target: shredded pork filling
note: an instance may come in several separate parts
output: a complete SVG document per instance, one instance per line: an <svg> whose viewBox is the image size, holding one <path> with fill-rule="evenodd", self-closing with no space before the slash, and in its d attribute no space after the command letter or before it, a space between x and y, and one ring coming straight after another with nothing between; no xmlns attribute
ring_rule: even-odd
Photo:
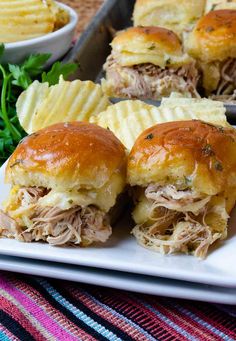
<svg viewBox="0 0 236 341"><path fill-rule="evenodd" d="M107 81L111 80L114 88L113 90L117 96L132 98L142 98L157 99L163 96L167 96L173 91L185 94L189 94L193 97L200 97L196 89L199 77L198 72L193 62L174 69L170 67L162 68L150 63L135 65L131 67L123 67L118 64L113 55L110 55L107 60L106 64L104 66L107 76Z"/></svg>
<svg viewBox="0 0 236 341"><path fill-rule="evenodd" d="M84 207L76 206L66 210L62 210L57 207L42 207L36 203L40 198L48 193L48 191L42 188L29 187L20 189L17 196L22 206L17 211L30 209L33 214L29 217L30 225L26 228L10 217L7 213L0 211L0 228L1 235L18 239L27 242L43 240L53 245L76 244L84 243L82 244L90 244L93 242L105 242L112 233L108 218L106 213L93 206L88 206Z"/></svg>
<svg viewBox="0 0 236 341"><path fill-rule="evenodd" d="M215 95L211 96L214 99L228 101L235 101L236 99L236 59L232 58L228 58L221 66L220 74L220 78L218 86Z"/></svg>
<svg viewBox="0 0 236 341"><path fill-rule="evenodd" d="M189 253L193 253L195 257L205 258L210 245L222 237L222 233L214 232L211 227L206 224L205 218L208 208L208 204L211 198L210 196L203 197L189 189L185 190L177 190L175 186L170 185L166 186L150 185L145 189L145 196L151 202L152 206L151 212L149 217L151 222L135 226L132 232L140 244L146 247L160 252L166 254L177 252Z"/></svg>

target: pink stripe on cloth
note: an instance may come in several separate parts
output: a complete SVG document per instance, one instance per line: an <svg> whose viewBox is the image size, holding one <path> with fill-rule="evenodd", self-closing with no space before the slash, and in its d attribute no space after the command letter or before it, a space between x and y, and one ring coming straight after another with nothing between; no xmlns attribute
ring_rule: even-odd
<svg viewBox="0 0 236 341"><path fill-rule="evenodd" d="M93 299L91 298L85 293L81 291L76 290L73 286L70 286L70 294L74 297L82 302L92 311L96 314L100 316L104 319L108 321L112 324L116 326L121 330L123 331L137 340L141 340L143 341L148 340L147 338L130 324L119 317L117 313L113 313L109 310L93 301Z"/></svg>
<svg viewBox="0 0 236 341"><path fill-rule="evenodd" d="M145 295L145 300L154 308L161 313L166 316L172 321L176 323L187 332L192 335L194 335L201 340L205 340L206 339L209 341L220 341L219 339L209 335L209 330L203 326L201 325L196 321L192 319L191 319L182 312L176 309L175 305L173 301L172 303L170 299L170 304L168 304L168 299L158 298L158 301L156 298L150 297L147 295Z"/></svg>
<svg viewBox="0 0 236 341"><path fill-rule="evenodd" d="M217 329L218 329L218 333L222 332L226 334L228 338L229 337L236 340L236 327L232 331L231 329L224 326L224 317L228 322L228 317L227 315L223 316L225 314L222 312L220 312L217 320L216 316L211 316L213 311L214 314L214 309L212 305L208 305L205 303L203 303L204 309L202 309L200 304L197 302L190 306L189 302L186 302L186 305L188 305L191 312L201 319L206 322L213 327ZM218 340L222 340L222 336L218 336ZM217 336L214 332L215 339L217 340ZM235 321L235 326L236 326L236 322Z"/></svg>
<svg viewBox="0 0 236 341"><path fill-rule="evenodd" d="M9 282L5 279L3 279L1 275L0 278L0 287L19 301L24 308L28 310L41 325L45 327L45 329L51 333L52 335L60 340L63 340L78 341L78 339L72 335L61 328L59 324L55 323L56 322L37 305L30 299L24 294L17 289Z"/></svg>
<svg viewBox="0 0 236 341"><path fill-rule="evenodd" d="M35 339L43 341L44 340L48 340L33 326L29 320L20 309L20 308L16 306L13 302L9 301L7 297L4 297L10 295L5 292L7 291L2 289L4 296L0 296L0 305L2 310L10 316L22 326L28 333L32 335Z"/></svg>
<svg viewBox="0 0 236 341"><path fill-rule="evenodd" d="M166 322L159 318L160 317L147 308L141 303L131 298L131 294L127 292L119 291L119 300L115 297L112 296L112 291L107 289L107 295L103 296L103 302L109 306L116 310L122 310L122 314L129 318L134 322L138 324L143 325L143 321L152 322L147 324L145 329L152 335L157 338L160 331L160 327L165 330L166 335L166 339L171 336L173 339L178 340L185 341L187 339Z"/></svg>
<svg viewBox="0 0 236 341"><path fill-rule="evenodd" d="M47 312L53 320L54 320L61 326L77 338L78 341L78 337L81 341L97 341L93 337L88 334L65 316L65 315L54 307L33 287L24 282L14 278L13 276L11 279L12 284L20 291L24 291L27 296L32 300L36 302L36 304L41 305Z"/></svg>

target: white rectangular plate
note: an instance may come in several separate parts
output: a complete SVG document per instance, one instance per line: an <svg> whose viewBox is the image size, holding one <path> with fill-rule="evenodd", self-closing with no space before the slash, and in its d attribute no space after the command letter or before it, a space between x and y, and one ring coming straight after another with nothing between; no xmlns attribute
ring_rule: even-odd
<svg viewBox="0 0 236 341"><path fill-rule="evenodd" d="M44 243L22 243L15 240L7 239L0 239L0 254L64 263L87 266L106 269L122 271L139 274L155 276L208 284L236 288L236 209L232 214L229 229L229 235L226 241L222 242L218 248L212 250L206 260L200 260L188 255L174 255L166 256L144 249L137 244L135 238L130 235L130 224L126 219L114 228L113 235L107 243L98 247L96 246L87 248L53 247ZM0 184L1 202L5 200L9 193L10 186L4 184L4 166L0 170Z"/></svg>
<svg viewBox="0 0 236 341"><path fill-rule="evenodd" d="M106 270L65 264L61 263L49 262L40 261L22 258L5 256L0 256L0 270L10 271L28 274L72 281L102 286L124 290L154 295L203 301L214 303L228 304L232 305L236 305L236 289L217 287L209 285L204 285L187 282L165 279L151 276L139 275L117 271Z"/></svg>

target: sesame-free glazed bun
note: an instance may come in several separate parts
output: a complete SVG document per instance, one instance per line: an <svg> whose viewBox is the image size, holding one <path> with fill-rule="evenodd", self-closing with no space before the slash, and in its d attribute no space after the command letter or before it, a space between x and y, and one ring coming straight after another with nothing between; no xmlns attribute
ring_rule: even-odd
<svg viewBox="0 0 236 341"><path fill-rule="evenodd" d="M131 27L129 29L119 32L113 40L111 44L113 51L113 53L118 62L122 66L131 66L144 63L151 63L158 66L164 67L167 65L183 65L191 59L187 55L183 54L182 45L177 35L173 32L167 29L159 27Z"/></svg>
<svg viewBox="0 0 236 341"><path fill-rule="evenodd" d="M235 200L236 194L236 131L232 128L224 128L211 125L200 121L185 121L173 122L156 125L143 132L137 140L129 156L128 163L128 182L133 186L138 185L144 187L150 184L170 185L171 184L179 186L182 184L186 186L186 181L188 181L192 189L200 193L208 195L212 195L229 190L230 195L232 198L232 203L228 203L231 210Z"/></svg>
<svg viewBox="0 0 236 341"><path fill-rule="evenodd" d="M189 54L193 57L205 62L219 61L223 61L229 58L236 58L236 10L215 10L217 11L212 11L200 19L198 23L194 29L190 34L186 42L186 48Z"/></svg>
<svg viewBox="0 0 236 341"><path fill-rule="evenodd" d="M41 130L27 137L20 143L11 157L8 163L6 171L6 181L14 185L25 186L35 186L64 191L80 189L98 189L110 182L116 182L116 186L117 192L121 192L125 184L126 162L126 157L125 148L112 132L92 124L81 122L74 122L72 123L59 123Z"/></svg>
<svg viewBox="0 0 236 341"><path fill-rule="evenodd" d="M177 1L171 0L136 0L136 2L133 16L134 20L134 25L137 26L141 25L144 26L161 26L172 30L176 32L181 33L186 26L193 23L193 21L201 17L204 11L205 0L181 0Z"/></svg>

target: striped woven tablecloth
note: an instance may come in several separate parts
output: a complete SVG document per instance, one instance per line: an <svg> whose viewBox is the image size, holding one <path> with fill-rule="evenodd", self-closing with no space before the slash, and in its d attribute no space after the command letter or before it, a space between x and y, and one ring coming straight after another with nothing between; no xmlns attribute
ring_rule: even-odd
<svg viewBox="0 0 236 341"><path fill-rule="evenodd" d="M2 273L0 277L0 340L81 340L88 341L92 340L127 341L132 340L143 341L154 340L173 341L198 340L205 341L236 340L236 307L230 307L187 301L149 296L93 286L48 279L19 275Z"/></svg>
<svg viewBox="0 0 236 341"><path fill-rule="evenodd" d="M236 307L232 307L143 295L93 286L35 277L0 272L0 340L20 340L24 341L39 340L82 340L87 341L98 340L121 341L135 340L139 341L154 340L173 341L198 340L203 341L236 340ZM77 32L81 32L88 21L94 14L103 1L99 0L65 0L64 2L73 6L80 12L80 19Z"/></svg>

